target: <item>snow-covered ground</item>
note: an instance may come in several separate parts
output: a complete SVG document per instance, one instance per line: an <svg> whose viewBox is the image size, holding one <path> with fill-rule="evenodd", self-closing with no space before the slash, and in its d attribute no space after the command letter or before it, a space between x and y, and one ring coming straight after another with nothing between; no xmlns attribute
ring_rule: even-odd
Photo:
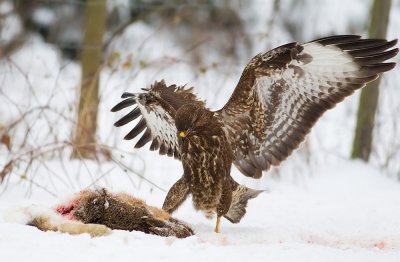
<svg viewBox="0 0 400 262"><path fill-rule="evenodd" d="M3 261L11 261L127 261L131 260L160 261L247 261L362 261L400 261L400 185L381 175L379 171L358 162L351 162L342 160L333 165L324 166L317 171L320 175L308 178L301 186L268 178L267 192L250 202L247 214L240 224L234 225L223 219L220 234L213 233L214 220L207 220L193 209L188 199L175 215L187 222L194 228L196 235L185 239L167 238L149 235L139 232L114 231L111 236L92 238L88 235L73 235L51 232L42 232L33 227L5 222L4 218L15 207L36 203L45 206L52 206L55 202L40 195L27 201L15 194L22 185L19 181L9 182L9 189L2 199L0 207L0 252ZM161 206L165 192L154 191L151 198L152 204ZM133 194L138 196L147 195L139 190Z"/></svg>
<svg viewBox="0 0 400 262"><path fill-rule="evenodd" d="M139 150L133 150L134 141L122 141L127 128L116 129L112 125L119 117L108 110L118 102L122 91L137 92L156 80L164 79L169 83L193 85L199 96L206 99L211 108L219 108L227 101L244 66L250 58L245 51L236 58L219 56L213 51L202 52L207 71L200 73L196 65L191 64L191 57L168 30L155 29L139 21L126 29L123 34L110 45L109 53L118 52L120 58L113 67L102 70L98 127L98 142L110 148L114 161L69 160L70 147L60 149L60 156L44 155L34 162L29 163L29 150L44 151L72 138L80 73L79 64L63 59L57 49L35 36L30 36L27 44L6 60L0 61L0 136L4 128L15 123L10 132L12 146L10 151L0 143L0 171L10 159L20 156L21 160L0 186L0 261L127 261L131 260L158 261L241 261L245 260L256 261L400 261L400 184L392 173L380 168L386 163L393 170L400 170L395 160L400 142L398 112L400 105L398 90L400 76L398 67L384 75L381 87L381 102L377 122L376 147L370 164L347 160L351 145L359 92L324 115L312 131L307 142L279 168L265 174L261 180L246 179L233 167L233 175L237 181L267 191L250 202L245 218L236 226L223 219L220 234L213 233L214 220L209 220L193 209L190 199L173 215L189 224L196 230L196 235L185 239L165 238L134 232L115 231L108 237L91 238L88 234L75 236L54 232L42 232L32 227L10 222L10 216L16 208L34 204L49 208L82 188L103 186L114 192L123 191L146 200L149 205L161 206L167 191L183 172L179 161L148 151L147 147ZM349 33L365 35L370 1L322 1L318 6L312 1L306 1L301 5L288 5L292 1L281 1L281 11L273 25L267 28L273 9L273 2L258 0L242 7L240 14L245 22L245 29L252 41L251 55L290 41L307 41L311 38L332 34ZM399 38L400 0L393 0L388 39ZM282 24L297 23L296 31L299 39L293 39ZM204 50L213 50L213 42L224 41L215 36L205 43ZM24 112L28 112L20 122L14 123ZM399 56L393 61L400 62Z"/></svg>

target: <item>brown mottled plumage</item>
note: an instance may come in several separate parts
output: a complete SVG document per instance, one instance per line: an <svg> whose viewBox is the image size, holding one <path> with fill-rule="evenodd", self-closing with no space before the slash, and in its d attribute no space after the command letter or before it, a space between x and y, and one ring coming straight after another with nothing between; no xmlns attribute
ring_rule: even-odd
<svg viewBox="0 0 400 262"><path fill-rule="evenodd" d="M113 108L113 112L138 104L131 112L115 123L115 127L124 125L142 115L141 120L124 139L132 139L145 130L135 147L141 147L151 141L150 150L159 150L160 154L166 154L182 160L184 174L169 191L163 207L167 212L173 212L184 200L188 194L192 194L195 208L210 213L216 212L219 217L223 215L232 222L239 222L244 215L248 199L256 197L260 192L237 184L230 176L231 162L245 175L254 178L260 178L263 170L268 170L271 165L278 165L290 155L305 138L314 124L323 113L366 84L378 78L379 74L393 69L396 63L384 63L398 53L398 48L390 49L398 42L379 39L362 39L358 36L350 35L341 35L318 39L304 44L292 43L281 46L270 51L256 55L245 68L239 81L231 97L223 108L214 112L208 110L203 102L198 100L189 88L165 85L164 81L157 82L145 93L134 94L125 92L121 98L127 98Z"/></svg>
<svg viewBox="0 0 400 262"><path fill-rule="evenodd" d="M193 202L195 208L204 212L209 216L216 211L219 217L227 213L231 203L233 182L230 178L230 170L232 162L232 151L222 128L221 124L214 116L212 112L197 104L185 104L176 111L175 123L178 130L182 130L185 134L180 135L179 141L179 145L184 172L183 177L175 184L164 202L163 209L169 212L174 211L186 196L190 193L192 194ZM176 192L181 192L180 199L176 200ZM180 189L175 190L176 186Z"/></svg>

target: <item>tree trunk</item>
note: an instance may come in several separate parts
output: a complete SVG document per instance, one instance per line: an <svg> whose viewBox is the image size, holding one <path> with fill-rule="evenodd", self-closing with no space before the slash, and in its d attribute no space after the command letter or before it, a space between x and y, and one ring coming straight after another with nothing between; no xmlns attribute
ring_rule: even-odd
<svg viewBox="0 0 400 262"><path fill-rule="evenodd" d="M359 158L365 161L368 161L372 147L373 133L374 124L379 95L379 88L380 78L368 84L361 92L358 112L357 117L357 121L351 157L352 159ZM391 4L391 0L374 0L371 12L371 17L369 29L369 37L374 38L386 38L387 27L389 18Z"/></svg>
<svg viewBox="0 0 400 262"><path fill-rule="evenodd" d="M74 149L72 157L77 158L94 158L96 155L96 137L97 115L99 100L99 75L101 70L103 39L103 35L105 30L106 16L106 0L87 0L85 5L85 29L83 45L81 57L82 74L79 105L78 112L78 119L74 137Z"/></svg>

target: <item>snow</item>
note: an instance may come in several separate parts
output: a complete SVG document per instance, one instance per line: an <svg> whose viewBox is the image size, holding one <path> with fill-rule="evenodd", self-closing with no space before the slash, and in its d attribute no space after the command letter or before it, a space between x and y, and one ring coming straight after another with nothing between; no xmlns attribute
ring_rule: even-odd
<svg viewBox="0 0 400 262"><path fill-rule="evenodd" d="M136 141L122 141L127 129L116 129L111 125L121 116L109 112L124 91L136 92L157 80L165 79L167 84L176 83L194 86L197 93L213 109L220 108L226 101L240 76L241 71L252 55L291 41L307 41L317 37L339 33L367 34L363 25L367 17L369 2L359 0L345 2L325 1L316 6L316 1L306 1L303 6L296 6L296 12L289 13L291 1L281 1L281 11L270 27L266 26L274 12L273 1L255 1L250 4L242 4L240 15L245 22L245 30L252 40L251 49L235 58L220 57L213 50L213 42L224 37L215 37L206 42L202 53L204 65L211 65L205 73L199 73L188 50L166 28L155 28L141 22L130 25L118 39L110 44L106 54L118 53L119 57L113 66L105 68L101 74L101 100L98 119L98 142L112 150L114 161L69 160L70 149L64 149L61 160L45 154L41 161L33 162L29 173L24 173L30 158L16 167L0 186L0 252L2 261L115 261L142 260L149 261L224 261L228 258L232 261L400 261L400 184L392 173L382 167L388 155L398 159L400 145L398 113L400 102L398 96L399 68L385 74L382 81L381 103L376 134L379 144L370 164L347 160L354 130L354 121L359 91L322 117L303 146L278 168L268 172L259 180L246 179L233 167L232 174L237 181L266 192L250 202L244 220L234 225L223 219L220 234L213 233L215 220L206 220L203 214L194 210L189 198L174 215L192 226L197 234L186 239L164 238L137 232L114 231L111 236L92 238L86 234L74 236L56 232L43 232L23 224L27 218L12 212L34 204L40 212L52 207L84 188L105 187L114 192L123 191L145 200L148 204L161 207L168 188L182 175L182 166L178 161L148 151L147 147L137 150L132 149ZM72 136L80 74L80 64L63 59L55 47L34 36L28 36L28 41L6 61L0 61L0 132L19 117L21 112L41 107L48 108L28 115L10 133L13 145L10 152L0 144L0 170L11 157L26 154L31 149L44 150L70 140ZM400 37L398 28L400 1L394 0L388 39ZM20 21L12 21L0 34L3 41L20 31ZM10 1L0 3L0 13L13 8ZM297 23L296 40L288 30L290 23ZM389 168L398 173L400 161L389 161ZM120 0L108 6L125 8L127 0ZM51 17L46 15L39 15L46 23ZM400 62L400 55L393 61ZM23 140L26 146L19 148ZM119 160L126 166L115 163Z"/></svg>
<svg viewBox="0 0 400 262"><path fill-rule="evenodd" d="M342 160L333 165L322 167L317 171L320 175L307 179L304 186L299 187L289 183L269 178L267 192L250 202L245 218L238 224L231 224L226 220L222 221L220 235L213 232L214 220L206 220L201 213L194 211L189 199L174 216L187 222L194 228L196 235L185 239L167 238L149 235L139 232L128 232L115 230L110 236L93 238L86 234L80 235L71 235L54 232L43 232L31 227L3 221L5 214L18 207L23 199L12 199L16 204L9 204L3 200L0 209L0 251L3 259L17 261L85 261L89 260L104 261L125 261L129 259L139 258L148 261L186 261L189 257L191 261L220 260L242 261L250 257L252 261L400 261L400 185L380 174L380 172L360 162L353 162ZM153 191L153 197L160 206L165 194L160 191ZM42 206L50 207L55 202L38 196ZM15 216L12 220L20 223L22 219ZM35 203L35 199L31 199L23 205ZM8 184L11 188L20 181ZM140 196L141 190L134 194Z"/></svg>
<svg viewBox="0 0 400 262"><path fill-rule="evenodd" d="M12 2L7 1L4 1L0 2L0 21L1 25L0 30L0 48L3 45L7 44L12 41L12 39L16 37L20 34L22 33L22 23L19 17L13 13L12 12L14 8Z"/></svg>
<svg viewBox="0 0 400 262"><path fill-rule="evenodd" d="M0 14L6 14L12 12L13 8L13 4L11 2L7 1L2 1L0 4Z"/></svg>
<svg viewBox="0 0 400 262"><path fill-rule="evenodd" d="M34 9L32 16L32 20L38 24L38 25L45 26L55 22L56 16L55 18L55 13L51 10L47 8L45 8L41 7L43 8L38 8Z"/></svg>

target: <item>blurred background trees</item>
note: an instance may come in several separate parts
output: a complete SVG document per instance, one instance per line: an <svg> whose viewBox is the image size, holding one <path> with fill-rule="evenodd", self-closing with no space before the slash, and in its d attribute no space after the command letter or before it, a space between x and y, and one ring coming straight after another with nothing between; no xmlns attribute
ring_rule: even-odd
<svg viewBox="0 0 400 262"><path fill-rule="evenodd" d="M81 58L82 77L81 78L79 104L77 115L77 123L74 136L74 146L73 157L78 158L93 158L97 155L95 147L96 143L97 117L97 113L99 105L99 80L102 67L103 40L105 31L106 17L106 0L87 0L85 6L85 26Z"/></svg>
<svg viewBox="0 0 400 262"><path fill-rule="evenodd" d="M370 83L364 88L361 91L359 106L357 116L357 121L351 157L354 158L359 158L365 161L369 160L370 155L373 145L373 131L375 123L375 115L377 110L379 98L379 87L381 79L380 78L375 81ZM371 10L371 16L368 33L370 38L380 38L385 39L387 36L387 29L389 21L391 4L391 0L374 0Z"/></svg>

